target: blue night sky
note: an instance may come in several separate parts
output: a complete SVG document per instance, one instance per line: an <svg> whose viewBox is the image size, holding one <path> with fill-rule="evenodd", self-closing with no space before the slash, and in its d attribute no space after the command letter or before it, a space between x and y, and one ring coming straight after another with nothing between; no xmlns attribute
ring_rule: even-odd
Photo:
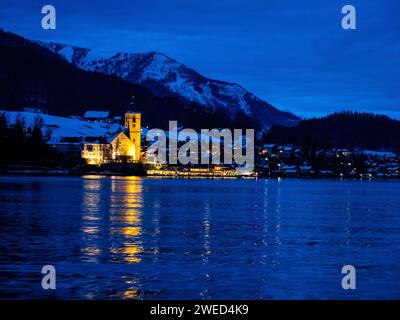
<svg viewBox="0 0 400 320"><path fill-rule="evenodd" d="M400 0L352 0L348 1L324 0L297 1L239 0L167 0L63 1L2 0L0 10L0 26L9 31L15 32L28 38L60 42L97 49L105 52L124 51L133 52L160 51L211 78L239 83L263 99L280 108L304 117L317 116L346 109L382 113L400 119ZM41 6L51 4L57 8L57 30L41 30ZM357 12L357 30L342 30L341 25L341 7L347 4L355 5Z"/></svg>

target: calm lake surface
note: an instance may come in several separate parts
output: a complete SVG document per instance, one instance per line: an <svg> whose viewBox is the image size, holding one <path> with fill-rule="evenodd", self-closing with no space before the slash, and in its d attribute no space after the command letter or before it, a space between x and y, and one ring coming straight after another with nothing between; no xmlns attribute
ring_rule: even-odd
<svg viewBox="0 0 400 320"><path fill-rule="evenodd" d="M25 299L238 299L339 299L400 298L400 181L355 181L287 179L279 180L251 180L167 179L124 177L46 177L0 176L0 298ZM46 291L41 288L41 267L47 264L55 265L57 273L57 290ZM341 287L341 267L347 264L355 265L357 272L357 289L344 291Z"/></svg>

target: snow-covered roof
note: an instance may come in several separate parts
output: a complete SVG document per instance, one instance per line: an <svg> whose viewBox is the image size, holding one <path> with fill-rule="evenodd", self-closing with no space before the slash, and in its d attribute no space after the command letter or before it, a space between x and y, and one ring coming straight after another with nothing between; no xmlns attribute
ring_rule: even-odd
<svg viewBox="0 0 400 320"><path fill-rule="evenodd" d="M286 165L282 167L282 170L292 170L296 169L296 165Z"/></svg>
<svg viewBox="0 0 400 320"><path fill-rule="evenodd" d="M108 137L107 138L107 143L111 143L118 137L122 134L125 135L129 140L129 138L126 133L122 130L115 133L116 134L111 135Z"/></svg>
<svg viewBox="0 0 400 320"><path fill-rule="evenodd" d="M88 118L103 119L108 118L110 113L109 111L86 111L84 115L84 118Z"/></svg>

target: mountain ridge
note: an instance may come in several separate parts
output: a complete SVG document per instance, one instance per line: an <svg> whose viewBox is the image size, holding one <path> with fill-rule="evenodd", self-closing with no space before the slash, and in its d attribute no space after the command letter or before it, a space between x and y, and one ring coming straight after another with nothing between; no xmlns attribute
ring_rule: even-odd
<svg viewBox="0 0 400 320"><path fill-rule="evenodd" d="M268 128L275 124L289 126L296 125L301 119L291 113L279 110L247 90L241 84L218 80L210 79L163 53L156 51L137 53L118 52L106 55L98 54L95 50L53 42L35 41L40 45L62 56L65 60L82 69L116 76L135 84L141 85L158 97L175 96L188 102L193 102L200 105L209 112L214 112L222 110L228 110L234 118L239 111L244 113L260 122L262 127Z"/></svg>
<svg viewBox="0 0 400 320"><path fill-rule="evenodd" d="M206 123L208 127L249 128L258 128L251 118L244 115L237 119L232 120L227 112L206 113L200 106L194 104L188 105L174 97L157 97L142 86L127 81L115 75L108 75L81 69L68 62L59 55L37 44L14 33L0 30L0 108L7 110L22 110L27 107L41 110L46 113L57 115L81 115L88 110L105 110L110 111L112 115L120 115L124 113L132 100L132 96L135 96L135 107L143 116L143 125L153 127L168 128L168 120L175 120L188 127L195 128L203 128Z"/></svg>

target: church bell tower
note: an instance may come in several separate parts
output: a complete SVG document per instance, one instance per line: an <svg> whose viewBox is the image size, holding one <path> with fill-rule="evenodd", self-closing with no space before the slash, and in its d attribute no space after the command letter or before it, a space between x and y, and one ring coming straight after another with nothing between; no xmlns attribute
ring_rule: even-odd
<svg viewBox="0 0 400 320"><path fill-rule="evenodd" d="M125 128L128 129L128 136L130 140L134 143L135 147L135 151L134 160L136 161L140 161L141 155L141 116L140 112L132 111L127 111L125 114ZM129 107L134 107L134 104L133 99Z"/></svg>

